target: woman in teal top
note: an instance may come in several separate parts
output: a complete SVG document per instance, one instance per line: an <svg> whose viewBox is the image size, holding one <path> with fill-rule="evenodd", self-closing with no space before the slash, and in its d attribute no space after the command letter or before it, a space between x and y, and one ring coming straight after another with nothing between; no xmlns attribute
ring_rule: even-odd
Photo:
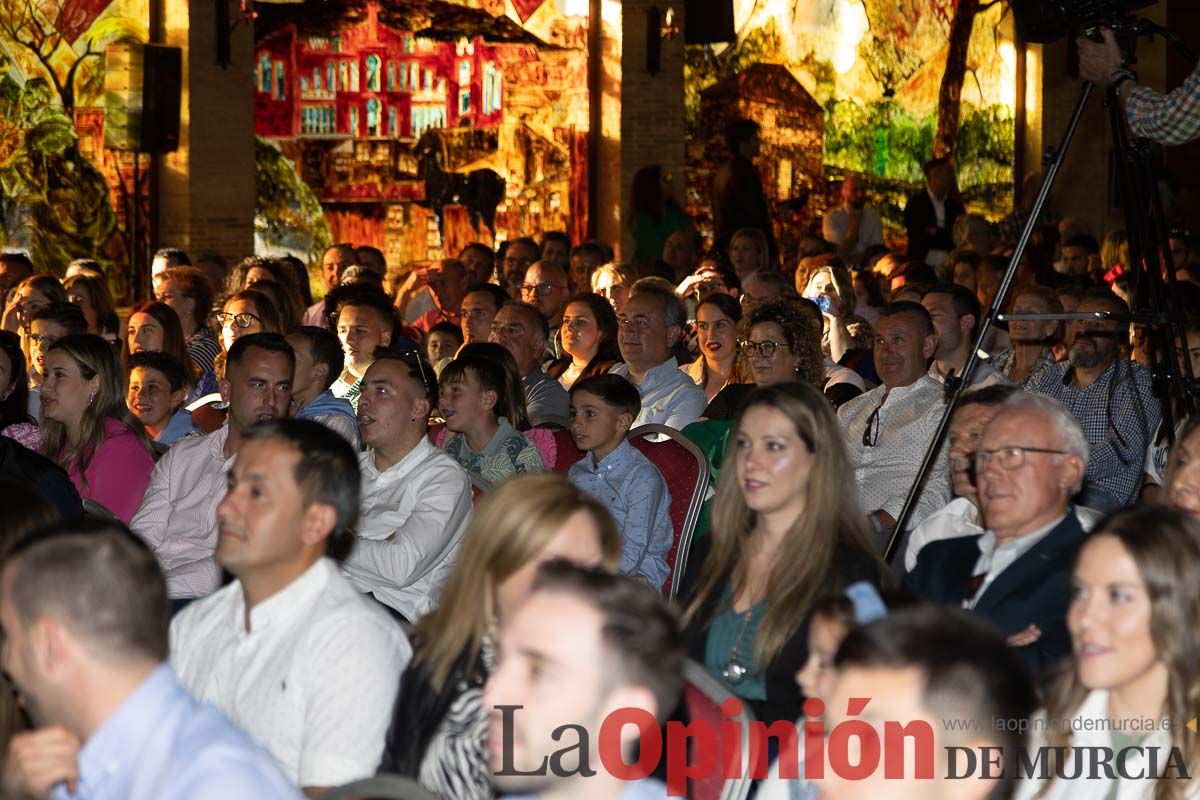
<svg viewBox="0 0 1200 800"><path fill-rule="evenodd" d="M684 622L690 657L704 664L712 674L751 706L757 719L767 722L798 719L804 697L796 689L794 675L808 659L807 626L813 604L823 595L862 580L878 585L890 573L875 553L866 520L853 493L853 473L833 408L815 386L786 383L753 390L733 422L727 455L718 484L711 532L692 547L682 591L687 601Z"/></svg>

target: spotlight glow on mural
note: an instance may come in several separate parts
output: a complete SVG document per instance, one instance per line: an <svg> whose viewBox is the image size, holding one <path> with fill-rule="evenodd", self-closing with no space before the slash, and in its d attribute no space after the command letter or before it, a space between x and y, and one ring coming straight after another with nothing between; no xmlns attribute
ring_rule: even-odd
<svg viewBox="0 0 1200 800"><path fill-rule="evenodd" d="M852 69L857 58L857 46L869 28L869 24L864 7L860 4L844 0L835 0L833 11L836 42L831 59L831 63L838 74L846 74Z"/></svg>

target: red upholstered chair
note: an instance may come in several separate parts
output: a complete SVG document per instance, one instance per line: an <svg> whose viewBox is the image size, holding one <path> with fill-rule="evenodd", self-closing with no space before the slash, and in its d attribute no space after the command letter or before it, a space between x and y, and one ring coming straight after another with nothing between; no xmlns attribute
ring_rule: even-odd
<svg viewBox="0 0 1200 800"><path fill-rule="evenodd" d="M224 424L227 413L227 408L217 406L223 403L221 396L217 392L200 398L185 407L191 412L194 424L206 433L210 433L218 429Z"/></svg>
<svg viewBox="0 0 1200 800"><path fill-rule="evenodd" d="M427 438L429 442L435 446L438 446L438 439L439 435L444 428L444 423L433 423L428 426L427 433Z"/></svg>
<svg viewBox="0 0 1200 800"><path fill-rule="evenodd" d="M663 587L664 594L675 597L684 572L692 538L708 486L708 462L704 453L678 430L659 424L646 424L633 429L629 435L630 443L646 456L659 470L666 481L671 500L670 516L675 536L666 559L670 574ZM661 438L657 442L650 437Z"/></svg>
<svg viewBox="0 0 1200 800"><path fill-rule="evenodd" d="M554 430L553 434L557 450L557 455L552 471L566 475L572 465L582 459L586 454L576 446L574 439L569 430Z"/></svg>
<svg viewBox="0 0 1200 800"><path fill-rule="evenodd" d="M726 720L738 723L741 736L740 753L742 757L740 776L735 778L725 778L723 764L711 774L691 781L688 787L691 800L744 800L748 795L752 782L749 774L751 762L749 728L754 718L752 712L743 704L743 713L734 717L726 717L721 710L721 703L734 696L699 663L688 659L684 668L684 696L689 722L704 721L719 737L724 736ZM727 752L723 742L718 742L717 753Z"/></svg>

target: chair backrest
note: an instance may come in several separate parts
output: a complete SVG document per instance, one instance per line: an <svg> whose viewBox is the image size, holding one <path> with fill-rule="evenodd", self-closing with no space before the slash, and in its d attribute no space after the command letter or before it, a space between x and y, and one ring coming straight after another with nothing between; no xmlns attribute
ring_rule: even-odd
<svg viewBox="0 0 1200 800"><path fill-rule="evenodd" d="M673 542L666 559L670 574L662 590L672 598L677 592L683 575L695 528L708 486L708 462L704 453L678 430L659 424L645 424L631 430L629 436L630 443L646 456L661 472L666 482L671 501L669 514L674 532ZM663 437L658 442L648 437Z"/></svg>
<svg viewBox="0 0 1200 800"><path fill-rule="evenodd" d="M557 450L556 460L552 471L566 475L572 465L582 459L585 455L584 451L579 450L569 430L554 430L553 434Z"/></svg>
<svg viewBox="0 0 1200 800"><path fill-rule="evenodd" d="M723 762L708 775L691 780L689 797L695 800L743 800L747 797L752 782L750 776L751 759L750 738L750 723L755 719L745 702L739 715L729 718L722 712L721 704L733 696L703 665L689 659L684 666L684 696L689 722L705 721L718 735L717 753L724 753L730 750L721 739L727 732L726 721L737 722L741 740L738 750L742 760L739 778L726 778Z"/></svg>
<svg viewBox="0 0 1200 800"><path fill-rule="evenodd" d="M380 774L375 776L330 789L318 795L318 800L438 800L438 796L423 787L413 779L391 774Z"/></svg>
<svg viewBox="0 0 1200 800"><path fill-rule="evenodd" d="M427 440L436 447L438 444L438 439L439 435L444 428L444 423L431 423L427 429Z"/></svg>
<svg viewBox="0 0 1200 800"><path fill-rule="evenodd" d="M570 423L568 419L563 417L550 415L542 417L530 419L530 427L535 428L540 428L555 431L569 431Z"/></svg>
<svg viewBox="0 0 1200 800"><path fill-rule="evenodd" d="M223 406L220 394L214 394L200 399L187 407L192 414L193 423L205 433L210 433L221 427L225 422L227 415L227 408Z"/></svg>

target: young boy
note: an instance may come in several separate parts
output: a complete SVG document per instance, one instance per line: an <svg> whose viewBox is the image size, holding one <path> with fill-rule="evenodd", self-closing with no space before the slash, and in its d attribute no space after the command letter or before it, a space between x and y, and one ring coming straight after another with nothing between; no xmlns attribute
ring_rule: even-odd
<svg viewBox="0 0 1200 800"><path fill-rule="evenodd" d="M514 403L524 403L524 397L513 397L505 390L508 383L505 369L499 363L477 355L463 355L450 362L442 371L439 381L439 409L445 421L445 429L452 434L441 444L445 451L463 467L494 486L513 475L544 470L544 463L534 443L517 431L510 422L516 411Z"/></svg>
<svg viewBox="0 0 1200 800"><path fill-rule="evenodd" d="M435 371L440 375L441 370L455 355L464 342L462 330L451 322L442 322L433 326L429 331L426 344L429 363L434 366Z"/></svg>
<svg viewBox="0 0 1200 800"><path fill-rule="evenodd" d="M576 382L570 392L571 432L578 448L589 455L570 467L568 477L574 485L603 503L608 509L622 534L623 544L619 570L624 575L641 576L657 590L669 579L666 557L673 540L673 530L668 513L670 500L665 480L655 466L626 440L626 436L642 407L637 387L623 377L612 374L601 374Z"/></svg>
<svg viewBox="0 0 1200 800"><path fill-rule="evenodd" d="M127 404L130 410L143 424L148 434L160 445L169 446L197 429L193 423L191 413L183 407L187 394L184 366L175 357L163 352L141 351L130 355L127 396Z"/></svg>

